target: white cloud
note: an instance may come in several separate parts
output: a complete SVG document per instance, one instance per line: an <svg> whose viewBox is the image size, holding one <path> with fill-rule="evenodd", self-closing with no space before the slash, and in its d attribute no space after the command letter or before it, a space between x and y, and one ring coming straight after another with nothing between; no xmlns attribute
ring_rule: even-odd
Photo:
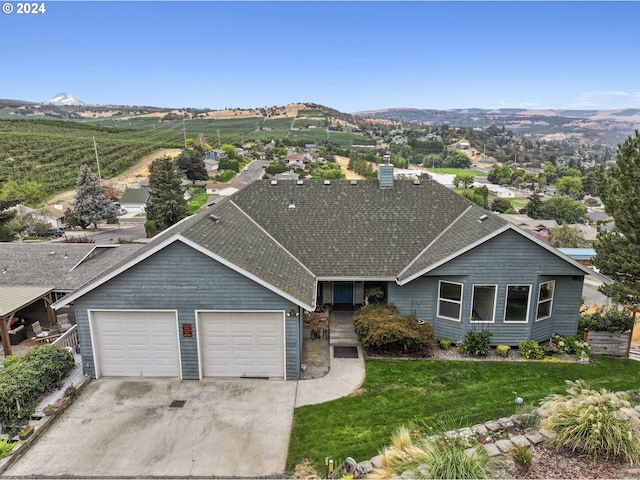
<svg viewBox="0 0 640 480"><path fill-rule="evenodd" d="M601 92L582 92L574 101L569 103L565 108L584 109L597 109L601 110L606 109L640 108L640 92L607 91Z"/></svg>

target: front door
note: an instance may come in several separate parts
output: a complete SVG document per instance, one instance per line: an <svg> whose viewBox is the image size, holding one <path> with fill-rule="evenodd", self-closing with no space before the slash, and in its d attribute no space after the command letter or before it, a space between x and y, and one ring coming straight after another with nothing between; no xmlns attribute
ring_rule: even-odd
<svg viewBox="0 0 640 480"><path fill-rule="evenodd" d="M334 282L334 304L346 304L353 305L353 282Z"/></svg>

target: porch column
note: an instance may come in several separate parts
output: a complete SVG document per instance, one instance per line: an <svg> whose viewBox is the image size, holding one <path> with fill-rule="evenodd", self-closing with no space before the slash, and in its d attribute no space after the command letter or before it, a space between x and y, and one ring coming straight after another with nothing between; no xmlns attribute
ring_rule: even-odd
<svg viewBox="0 0 640 480"><path fill-rule="evenodd" d="M5 357L12 355L11 347L9 337L8 329L8 325L14 315L10 315L9 317L2 318L0 322L0 331L2 339L3 352Z"/></svg>

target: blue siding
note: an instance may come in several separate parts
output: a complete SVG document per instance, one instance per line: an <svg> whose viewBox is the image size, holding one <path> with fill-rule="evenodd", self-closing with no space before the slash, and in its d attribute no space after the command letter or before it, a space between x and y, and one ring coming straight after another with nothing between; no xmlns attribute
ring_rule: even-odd
<svg viewBox="0 0 640 480"><path fill-rule="evenodd" d="M576 334L584 275L582 271L529 240L512 231L508 231L460 256L402 287L390 283L388 287L388 302L396 305L402 314L413 313L434 327L436 338L448 337L455 342L463 340L468 330L477 331L489 328L493 333L491 344L503 343L516 346L522 339L547 340L556 332L572 335ZM437 317L438 280L463 283L463 296L461 322ZM474 285L497 285L497 292L494 323L469 322ZM528 321L521 323L504 323L507 285L531 285L531 290ZM535 321L539 284L551 280L556 280L551 318Z"/></svg>
<svg viewBox="0 0 640 480"><path fill-rule="evenodd" d="M178 311L179 325L190 323L193 327L193 337L180 337L182 373L184 379L199 379L197 348L195 310L278 310L289 312L292 308L298 311L297 306L262 286L180 242L175 242L75 301L75 308L82 352L84 373L95 378L95 367L92 352L87 309L170 309ZM286 378L293 380L299 377L302 332L300 317L286 317L285 331L286 353Z"/></svg>

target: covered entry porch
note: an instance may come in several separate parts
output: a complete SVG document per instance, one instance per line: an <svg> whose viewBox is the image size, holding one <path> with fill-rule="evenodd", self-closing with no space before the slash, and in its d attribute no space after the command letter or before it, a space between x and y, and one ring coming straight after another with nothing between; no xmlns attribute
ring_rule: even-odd
<svg viewBox="0 0 640 480"><path fill-rule="evenodd" d="M371 303L384 303L387 296L387 281L341 280L326 280L318 282L318 291L317 296L319 305L348 306L359 306Z"/></svg>

